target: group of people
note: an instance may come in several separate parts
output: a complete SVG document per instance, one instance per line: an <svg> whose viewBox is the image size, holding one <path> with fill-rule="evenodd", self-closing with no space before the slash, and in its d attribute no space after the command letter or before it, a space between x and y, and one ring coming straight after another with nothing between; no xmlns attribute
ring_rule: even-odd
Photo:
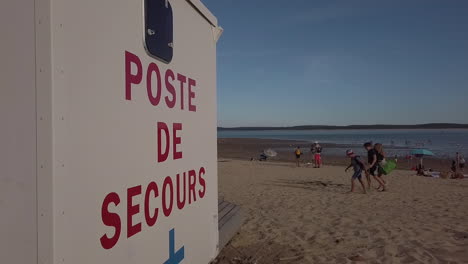
<svg viewBox="0 0 468 264"><path fill-rule="evenodd" d="M434 177L438 177L454 179L461 179L465 178L464 172L465 162L466 162L463 156L458 152L455 154L455 158L454 161L453 159L451 164L450 171L441 171L443 172L433 171L431 168L427 169L420 163L414 168L419 176Z"/></svg>
<svg viewBox="0 0 468 264"><path fill-rule="evenodd" d="M464 174L465 160L463 156L457 152L456 155L455 160L452 160L451 171L451 177L449 178L456 179L462 179L464 178Z"/></svg>
<svg viewBox="0 0 468 264"><path fill-rule="evenodd" d="M346 155L350 158L351 164L344 170L347 171L352 167L354 169L354 173L351 179L351 192L354 192L355 188L355 180L357 179L361 185L365 194L371 187L371 175L379 185L377 189L381 191L386 191L386 182L382 177L384 173L383 167L385 163L385 155L382 144L378 143L374 145L370 142L368 142L363 145L367 152L367 162L363 161L360 156L356 155L352 150L347 150ZM310 151L313 155L314 165L315 168L320 168L322 165L322 159L321 155L323 150L319 143L315 142L311 147ZM300 168L300 160L303 153L299 145L295 150L296 166ZM362 179L362 173L365 172L367 184L367 189Z"/></svg>
<svg viewBox="0 0 468 264"><path fill-rule="evenodd" d="M355 188L355 180L357 179L360 183L362 187L364 193L367 193L366 187L362 179L362 173L365 172L367 182L367 186L370 191L371 185L371 174L376 181L377 181L379 185L377 189L381 191L386 191L386 181L382 177L384 174L383 166L385 165L385 154L383 149L383 145L379 143L374 144L373 146L372 142L368 142L363 145L367 152L367 163L362 160L360 156L356 155L352 150L347 150L346 155L351 159L351 163L345 170L345 172L352 167L354 171L354 173L351 179L351 192L354 192Z"/></svg>
<svg viewBox="0 0 468 264"><path fill-rule="evenodd" d="M316 141L312 146L311 144L310 152L312 153L314 162L314 168L320 168L322 165L322 156L321 158L322 150L323 150L319 143ZM303 153L300 147L299 145L294 152L296 159L296 166L299 167L300 167L300 160Z"/></svg>
<svg viewBox="0 0 468 264"><path fill-rule="evenodd" d="M371 175L378 184L377 190L382 191L387 191L387 184L383 177L388 172L395 168L397 159L396 155L394 161L387 163L383 145L379 143L374 144L371 142L366 142L363 146L367 152L367 162L363 161L359 155L355 154L353 150L347 150L346 155L350 158L351 164L344 170L347 171L351 168L355 171L351 178L351 192L355 192L355 181L358 180L362 187L364 193L371 189ZM322 159L321 155L323 150L319 143L315 142L311 147L310 151L313 155L314 167L319 169L322 165ZM454 174L463 173L465 165L465 159L457 151L455 160L453 160L451 168ZM300 167L301 156L304 154L299 145L295 150L296 166ZM362 179L363 171L366 177L367 187Z"/></svg>

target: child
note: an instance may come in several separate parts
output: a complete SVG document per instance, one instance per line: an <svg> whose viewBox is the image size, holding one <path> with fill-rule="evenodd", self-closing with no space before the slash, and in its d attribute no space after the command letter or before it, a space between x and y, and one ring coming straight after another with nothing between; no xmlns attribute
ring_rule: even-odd
<svg viewBox="0 0 468 264"><path fill-rule="evenodd" d="M365 167L359 156L355 155L355 154L352 150L348 150L347 149L346 154L351 160L351 164L345 169L345 173L351 167L353 167L354 171L354 173L351 179L351 191L349 192L354 192L355 186L354 182L357 178L361 184L363 191L364 194L366 194L366 189L362 180L362 172Z"/></svg>
<svg viewBox="0 0 468 264"><path fill-rule="evenodd" d="M302 154L301 149L300 151L300 146L298 146L295 151L296 161L297 168L298 167L300 167L300 158Z"/></svg>

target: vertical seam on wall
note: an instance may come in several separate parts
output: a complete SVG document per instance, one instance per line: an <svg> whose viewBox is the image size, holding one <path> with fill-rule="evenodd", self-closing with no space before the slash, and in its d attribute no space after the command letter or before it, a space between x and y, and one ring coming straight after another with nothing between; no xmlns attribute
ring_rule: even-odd
<svg viewBox="0 0 468 264"><path fill-rule="evenodd" d="M34 86L35 108L35 165L35 184L36 194L35 192L36 200L35 212L36 242L36 263L39 264L39 227L38 220L39 222L38 211L38 165L38 125L37 116L38 112L37 107L38 107L37 96L37 29L36 25L37 21L37 17L36 0L34 0L33 7L34 5Z"/></svg>

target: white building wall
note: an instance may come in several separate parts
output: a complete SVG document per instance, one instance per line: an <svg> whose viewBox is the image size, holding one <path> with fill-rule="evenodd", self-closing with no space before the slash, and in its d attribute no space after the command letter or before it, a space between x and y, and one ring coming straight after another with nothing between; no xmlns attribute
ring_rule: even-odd
<svg viewBox="0 0 468 264"><path fill-rule="evenodd" d="M36 128L35 57L34 0L1 0L0 5L0 153L0 262L11 264L28 264L37 262L37 235L36 212Z"/></svg>
<svg viewBox="0 0 468 264"><path fill-rule="evenodd" d="M183 263L204 264L214 258L217 252L218 233L217 224L216 103L216 43L212 26L187 0L172 0L174 23L174 55L171 63L166 64L148 56L144 49L144 1L112 0L63 0L51 2L52 81L53 187L53 263L126 263L164 263L169 257L169 231L175 228L175 251L184 246L185 256ZM158 106L152 106L148 99L146 83L147 67L150 63L156 63L160 70L164 87L164 74L168 69L196 80L196 112L187 111L187 89L184 98L185 110L180 109L180 98L173 109L169 109L162 100ZM161 206L163 178L170 176L175 183L176 174L187 172L192 169L198 171L201 167L206 168L206 196L180 210L174 203L172 214L167 217L163 215ZM182 123L183 128L179 135L183 138L179 148L183 153L183 159L157 163L157 122L165 122L171 129L172 123ZM122 228L118 243L110 249L104 249L99 240L104 235L113 236L115 229L105 225L101 217L103 199L111 192L118 193L121 204L108 206L110 211L119 214ZM141 83L133 86L131 102L125 98L125 52L136 54L142 62L143 77ZM159 216L155 226L147 226L144 216L144 198L147 185L153 181L158 184L160 196L151 200L151 208L159 206ZM139 212L132 217L134 223L141 223L141 232L127 238L128 188L142 185L141 193L132 199L132 203L139 205ZM176 80L174 85L179 95L179 86ZM164 89L161 97L169 95Z"/></svg>
<svg viewBox="0 0 468 264"><path fill-rule="evenodd" d="M143 43L144 34L143 1L113 0L60 0L5 0L0 2L0 55L3 62L0 66L0 261L11 264L106 263L163 263L169 256L169 231L175 229L175 251L184 246L185 254L184 263L206 264L217 255L218 234L217 220L216 107L216 42L219 31L215 28L216 18L197 0L170 0L174 13L174 55L171 64L159 62L146 54ZM179 210L175 204L171 216L163 216L160 208L158 223L151 228L146 225L143 212L145 189L152 180L159 185L160 198L152 200L152 207L161 205L162 181L169 175L174 181L176 174L200 169L205 168L206 191L205 196ZM196 80L196 112L150 104L146 94L146 67L151 63L156 63L163 74L168 69ZM158 122L183 124L179 149L183 151L183 159L156 163L156 126ZM122 226L119 242L112 249L104 249L99 241L102 235L113 235L113 228L105 225L101 217L103 200L111 192L119 193L121 201L119 206L110 206L109 211L119 214ZM132 100L125 100L125 52L131 52L140 58L144 71L142 83L134 86ZM132 203L139 204L140 212L133 216L134 223L142 222L142 231L127 239L127 189L138 185L142 185L142 194L134 197Z"/></svg>

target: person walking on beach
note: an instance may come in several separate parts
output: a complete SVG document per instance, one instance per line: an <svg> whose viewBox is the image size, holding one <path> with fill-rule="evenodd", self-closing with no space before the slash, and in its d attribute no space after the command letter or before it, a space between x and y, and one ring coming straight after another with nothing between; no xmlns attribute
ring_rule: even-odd
<svg viewBox="0 0 468 264"><path fill-rule="evenodd" d="M386 191L386 183L384 179L382 178L383 174L383 170L382 166L384 165L385 161L385 154L383 149L383 145L379 143L376 143L374 146L375 152L376 150L377 164L377 176L374 176L374 180L375 178L379 183L379 187L377 188L379 191L381 187L383 189L380 191Z"/></svg>
<svg viewBox="0 0 468 264"><path fill-rule="evenodd" d="M368 187L369 191L371 187L371 179L370 174L374 177L376 177L375 173L377 169L377 156L376 151L373 146L371 142L367 142L363 145L367 152L369 168L365 171Z"/></svg>
<svg viewBox="0 0 468 264"><path fill-rule="evenodd" d="M302 154L300 147L301 146L298 146L295 151L296 162L296 166L299 167L300 167L300 158Z"/></svg>
<svg viewBox="0 0 468 264"><path fill-rule="evenodd" d="M454 173L456 173L457 169L456 162L455 160L452 160L451 171Z"/></svg>
<svg viewBox="0 0 468 264"><path fill-rule="evenodd" d="M315 165L314 168L320 168L322 164L321 154L322 150L322 148L319 144L318 141L315 141L314 148L313 146L312 151L314 155L314 161Z"/></svg>
<svg viewBox="0 0 468 264"><path fill-rule="evenodd" d="M349 168L353 167L354 172L351 179L351 188L350 193L354 192L355 186L355 181L357 178L362 187L364 195L365 193L366 195L366 189L364 184L362 180L362 171L364 170L365 166L363 162L362 160L361 162L360 156L358 156L351 150L346 150L346 155L351 159L351 163L345 170L346 173Z"/></svg>
<svg viewBox="0 0 468 264"><path fill-rule="evenodd" d="M465 165L465 161L464 157L460 155L459 164L459 168L462 173L464 170Z"/></svg>

